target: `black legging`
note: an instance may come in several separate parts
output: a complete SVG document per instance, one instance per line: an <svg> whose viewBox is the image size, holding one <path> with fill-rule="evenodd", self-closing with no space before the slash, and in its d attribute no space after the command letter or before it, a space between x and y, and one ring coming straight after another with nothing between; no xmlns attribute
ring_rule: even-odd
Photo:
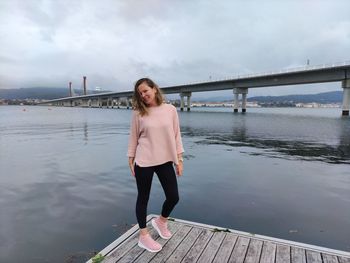
<svg viewBox="0 0 350 263"><path fill-rule="evenodd" d="M178 203L179 199L178 189L176 176L172 162L168 162L163 164L155 166L147 167L140 167L136 163L134 167L137 186L138 191L138 195L136 205L136 214L138 223L140 228L146 228L146 222L147 206L149 198L154 171L158 177L163 189L165 193L166 199L163 205L161 215L164 217L168 217L175 206Z"/></svg>

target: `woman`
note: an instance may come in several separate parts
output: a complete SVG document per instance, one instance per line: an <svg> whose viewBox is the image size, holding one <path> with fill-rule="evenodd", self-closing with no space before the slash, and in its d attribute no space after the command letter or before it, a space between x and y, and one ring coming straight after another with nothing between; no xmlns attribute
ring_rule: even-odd
<svg viewBox="0 0 350 263"><path fill-rule="evenodd" d="M173 105L164 103L164 98L158 86L150 78L142 78L136 82L134 89L133 100L133 108L128 149L129 164L132 174L136 179L138 193L136 205L136 215L140 230L138 245L143 248L151 252L159 252L163 247L151 237L146 227L147 207L154 171L157 175L165 193L166 199L163 205L161 215L155 219L152 219L152 225L157 231L160 236L165 239L169 239L172 235L167 227L167 219L177 203L179 199L177 181L173 165L175 164L177 176L181 176L183 172L183 147L181 137L178 117L176 108Z"/></svg>

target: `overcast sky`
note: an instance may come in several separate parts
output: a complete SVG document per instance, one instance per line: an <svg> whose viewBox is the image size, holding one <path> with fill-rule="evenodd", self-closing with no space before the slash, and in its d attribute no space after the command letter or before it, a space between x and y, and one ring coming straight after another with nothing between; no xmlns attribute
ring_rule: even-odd
<svg viewBox="0 0 350 263"><path fill-rule="evenodd" d="M308 59L312 65L346 61L350 61L350 0L300 0L228 1L172 0L35 0L0 0L0 88L43 87L66 87L71 80L75 89L82 88L82 76L86 74L89 89L101 88L106 90L119 91L131 90L135 81L141 77L147 76L152 78L162 86L168 86L190 82L231 77L241 74L256 73L305 66ZM270 95L314 93L332 90L341 90L339 82L329 84L250 89L249 95ZM222 94L233 94L227 91Z"/></svg>

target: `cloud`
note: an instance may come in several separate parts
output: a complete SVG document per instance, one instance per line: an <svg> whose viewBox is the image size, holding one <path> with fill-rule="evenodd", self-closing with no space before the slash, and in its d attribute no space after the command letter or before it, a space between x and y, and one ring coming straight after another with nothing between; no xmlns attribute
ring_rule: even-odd
<svg viewBox="0 0 350 263"><path fill-rule="evenodd" d="M0 67L1 73L0 88L10 88L36 86L45 86L66 87L68 82L80 83L83 75L87 75L89 85L115 91L129 90L138 77L149 76L166 86L198 81L236 76L240 74L282 69L305 65L308 59L312 65L341 61L350 60L350 19L347 13L350 7L350 2L344 0L334 1L221 1L217 2L196 0L192 1L175 0L121 1L103 0L99 1L85 0L66 1L42 0L16 1L0 1ZM254 89L252 94L282 94L295 92L295 87L285 87L281 89ZM341 85L319 85L319 90L336 89Z"/></svg>

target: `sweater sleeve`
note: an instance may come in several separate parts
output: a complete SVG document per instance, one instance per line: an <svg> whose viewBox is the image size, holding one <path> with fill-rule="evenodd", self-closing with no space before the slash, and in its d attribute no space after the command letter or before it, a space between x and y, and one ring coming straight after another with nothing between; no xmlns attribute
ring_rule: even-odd
<svg viewBox="0 0 350 263"><path fill-rule="evenodd" d="M180 129L179 120L176 108L174 107L173 121L173 125L175 137L176 143L176 148L177 154L180 154L184 152L184 150L182 142L181 134Z"/></svg>
<svg viewBox="0 0 350 263"><path fill-rule="evenodd" d="M138 143L139 133L139 128L138 115L136 111L133 111L131 120L130 129L129 139L127 156L130 157L135 157L136 149Z"/></svg>

